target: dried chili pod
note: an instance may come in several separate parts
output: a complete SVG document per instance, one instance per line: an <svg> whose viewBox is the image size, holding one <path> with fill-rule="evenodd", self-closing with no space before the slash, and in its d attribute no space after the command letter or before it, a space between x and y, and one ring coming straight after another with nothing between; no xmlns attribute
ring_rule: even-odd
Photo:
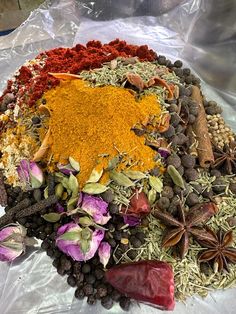
<svg viewBox="0 0 236 314"><path fill-rule="evenodd" d="M150 260L142 261L118 265L109 269L105 275L107 281L116 289L123 294L136 300L141 302L146 303L163 310L173 310L175 305L174 296L174 278L171 266L165 262Z"/></svg>

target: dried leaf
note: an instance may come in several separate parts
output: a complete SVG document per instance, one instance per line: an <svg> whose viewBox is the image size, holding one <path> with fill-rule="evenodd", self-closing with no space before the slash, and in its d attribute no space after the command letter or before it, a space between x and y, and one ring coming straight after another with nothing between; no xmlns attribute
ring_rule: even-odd
<svg viewBox="0 0 236 314"><path fill-rule="evenodd" d="M146 174L145 174L142 172L140 171L129 170L122 172L128 177L133 180L140 180L147 177Z"/></svg>
<svg viewBox="0 0 236 314"><path fill-rule="evenodd" d="M79 172L80 172L80 166L79 162L77 162L74 158L70 157L69 158L69 162L73 169L74 169Z"/></svg>
<svg viewBox="0 0 236 314"><path fill-rule="evenodd" d="M156 192L161 193L161 192L163 188L163 183L160 178L153 176L149 176L149 181L150 185Z"/></svg>
<svg viewBox="0 0 236 314"><path fill-rule="evenodd" d="M127 187L134 186L134 184L125 174L118 172L114 171L116 170L111 170L113 171L110 171L109 175L111 180L113 180L117 185Z"/></svg>
<svg viewBox="0 0 236 314"><path fill-rule="evenodd" d="M167 171L175 185L176 185L182 188L183 189L185 188L183 179L179 172L178 171L173 165L169 165L167 168Z"/></svg>
<svg viewBox="0 0 236 314"><path fill-rule="evenodd" d="M61 214L53 212L50 213L42 215L42 218L47 221L50 222L54 223L59 221L61 217Z"/></svg>
<svg viewBox="0 0 236 314"><path fill-rule="evenodd" d="M99 183L87 183L84 187L82 191L85 193L92 194L100 194L104 192L108 189L108 187Z"/></svg>
<svg viewBox="0 0 236 314"><path fill-rule="evenodd" d="M95 183L99 181L102 176L103 172L103 170L102 168L99 172L95 167L92 171L90 176L88 180L87 179L87 183Z"/></svg>

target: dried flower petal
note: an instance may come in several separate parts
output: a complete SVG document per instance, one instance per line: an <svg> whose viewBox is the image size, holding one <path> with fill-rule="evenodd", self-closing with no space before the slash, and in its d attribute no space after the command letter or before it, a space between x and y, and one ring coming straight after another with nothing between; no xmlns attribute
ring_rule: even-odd
<svg viewBox="0 0 236 314"><path fill-rule="evenodd" d="M141 223L141 219L138 217L131 215L123 215L124 223L129 225L130 226L136 226L140 224Z"/></svg>
<svg viewBox="0 0 236 314"><path fill-rule="evenodd" d="M103 225L107 223L110 219L111 217L108 212L108 203L107 203L100 198L98 197L92 196L87 194L83 194L82 201L82 205L81 203L80 207L91 216L93 217L94 222L96 222L98 224Z"/></svg>
<svg viewBox="0 0 236 314"><path fill-rule="evenodd" d="M100 261L103 265L105 268L109 260L111 253L111 248L110 244L109 244L106 242L101 242L101 243L98 250L98 254Z"/></svg>

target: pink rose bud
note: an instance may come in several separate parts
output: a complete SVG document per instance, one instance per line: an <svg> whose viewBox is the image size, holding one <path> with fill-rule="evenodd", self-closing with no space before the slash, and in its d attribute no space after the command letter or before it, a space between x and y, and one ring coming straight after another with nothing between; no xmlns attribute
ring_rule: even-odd
<svg viewBox="0 0 236 314"><path fill-rule="evenodd" d="M100 261L103 265L105 268L110 258L111 252L111 247L109 243L105 242L101 242L101 243L98 250L98 254Z"/></svg>
<svg viewBox="0 0 236 314"><path fill-rule="evenodd" d="M85 261L91 259L95 254L104 236L104 230L97 230L93 231L88 227L82 229L78 224L71 222L60 227L57 232L56 244L59 249L63 252L69 256L74 260L79 261Z"/></svg>
<svg viewBox="0 0 236 314"><path fill-rule="evenodd" d="M12 261L25 252L25 249L26 245L33 245L38 242L33 239L26 237L26 229L22 226L18 224L12 224L2 228L0 231L0 261Z"/></svg>
<svg viewBox="0 0 236 314"><path fill-rule="evenodd" d="M82 193L81 192L82 195L79 200L78 205L79 206L92 217L95 223L102 225L106 224L110 219L111 217L108 212L108 203L102 200L101 198Z"/></svg>
<svg viewBox="0 0 236 314"><path fill-rule="evenodd" d="M17 170L19 177L22 182L26 187L36 189L34 188L39 188L42 184L44 180L43 175L43 173L41 169L35 162L31 162L25 159L21 161L19 166L18 166Z"/></svg>

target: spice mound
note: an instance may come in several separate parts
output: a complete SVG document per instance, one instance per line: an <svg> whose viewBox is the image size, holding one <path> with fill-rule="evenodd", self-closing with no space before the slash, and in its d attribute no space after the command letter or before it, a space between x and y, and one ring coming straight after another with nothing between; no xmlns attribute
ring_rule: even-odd
<svg viewBox="0 0 236 314"><path fill-rule="evenodd" d="M124 311L129 311L135 300L165 310L173 310L176 300L180 301L197 294L204 297L211 291L236 286L236 136L221 116L222 108L213 100L208 101L201 90L201 83L180 60L173 62L144 46L134 46L118 39L103 45L96 40L71 48L58 48L42 53L33 60L25 63L8 83L0 99L0 205L5 206L5 213L0 219L0 261L9 262L24 254L28 247L36 244L34 237L42 240L41 246L52 259L59 275L67 276L67 283L75 288L74 297L80 300L86 297L88 305L93 305L99 301L104 308L111 309L116 301Z"/></svg>
<svg viewBox="0 0 236 314"><path fill-rule="evenodd" d="M131 164L135 162L137 168L142 171L151 169L155 166L154 158L155 152L149 147L144 145L144 137L139 137L131 130L134 125L145 120L151 115L160 115L161 109L156 97L154 95L150 96L145 96L136 102L134 95L127 90L117 87L109 86L92 88L85 82L81 80L73 80L71 81L62 81L59 86L45 93L44 98L50 113L49 126L51 133L51 149L49 150L48 157L52 156L53 162L64 163L71 155L75 160L79 160L81 169L79 179L82 186L89 177L89 176L98 161L99 157L105 154L111 158L115 156L118 151L127 153Z"/></svg>

